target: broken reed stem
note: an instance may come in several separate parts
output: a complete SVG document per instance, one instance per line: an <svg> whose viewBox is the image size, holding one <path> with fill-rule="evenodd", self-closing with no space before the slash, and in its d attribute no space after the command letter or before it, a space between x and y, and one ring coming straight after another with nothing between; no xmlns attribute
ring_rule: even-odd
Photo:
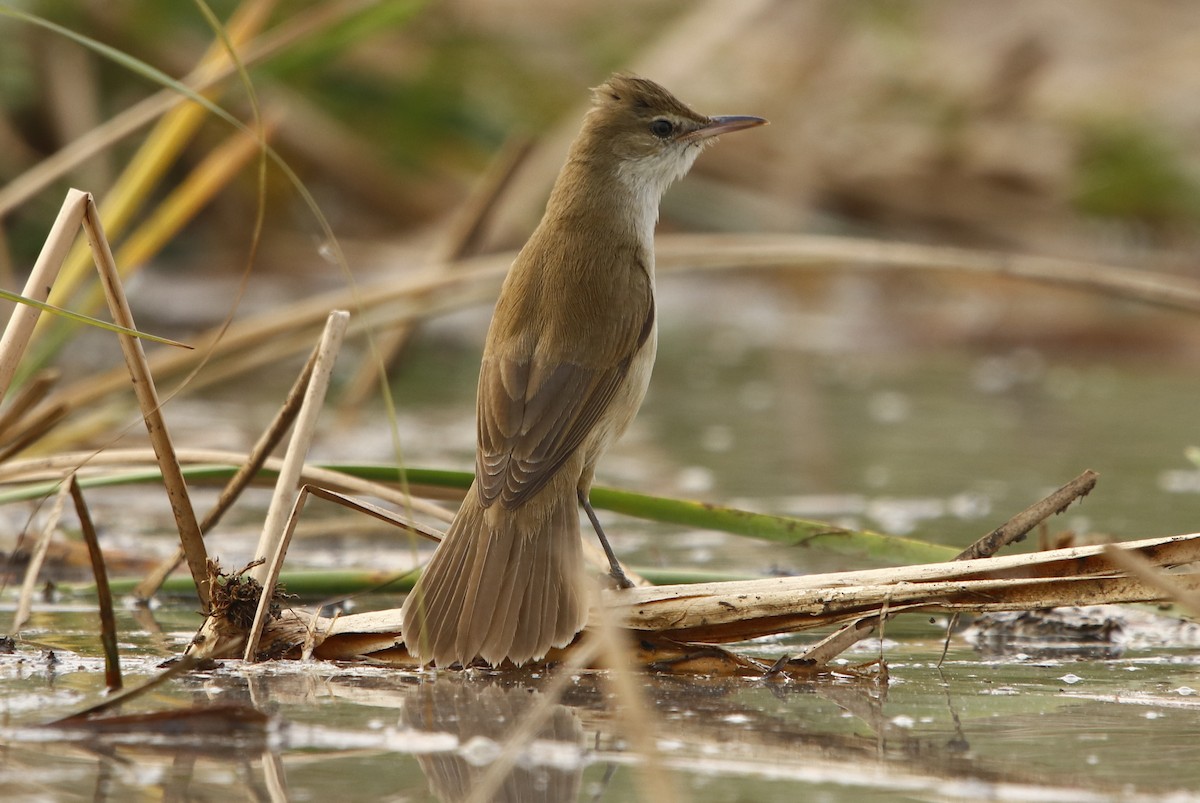
<svg viewBox="0 0 1200 803"><path fill-rule="evenodd" d="M256 661L260 641L265 623L270 611L283 562L298 521L310 493L308 485L300 488L282 534L275 545L275 550L265 564L266 571L261 581L261 591L252 624L247 635L242 659L249 663Z"/></svg>
<svg viewBox="0 0 1200 803"><path fill-rule="evenodd" d="M12 633L17 634L27 622L31 608L35 585L49 547L50 541L61 517L69 491L65 482L60 485L44 527L32 552L23 581L12 625Z"/></svg>
<svg viewBox="0 0 1200 803"><path fill-rule="evenodd" d="M1060 513L1074 501L1087 495L1094 487L1099 475L1086 469L1082 474L1044 498L1012 517L1002 525L978 540L955 557L955 561L990 557L1003 547L1020 540L1032 529L1051 516ZM885 614L881 612L849 623L810 646L801 654L800 659L814 662L818 666L826 664L859 641L870 636L874 629L882 623Z"/></svg>
<svg viewBox="0 0 1200 803"><path fill-rule="evenodd" d="M255 555L261 557L271 556L264 564L252 570L251 576L260 583L262 590L251 631L247 635L243 656L246 661L254 661L265 620L275 593L275 585L300 512L308 495L307 488L297 489L332 375L334 365L349 322L349 312L337 309L328 315L326 326L316 350L310 379L306 387L264 524ZM283 518L288 507L291 511Z"/></svg>
<svg viewBox="0 0 1200 803"><path fill-rule="evenodd" d="M810 646L801 653L797 660L811 662L816 666L823 666L860 641L870 636L876 628L881 618L877 614L847 624Z"/></svg>
<svg viewBox="0 0 1200 803"><path fill-rule="evenodd" d="M211 600L207 570L207 553L178 460L162 415L157 394L140 339L119 332L118 336L151 443L157 456L165 487L203 612L208 613ZM83 222L114 322L131 330L136 328L94 200L89 193Z"/></svg>
<svg viewBox="0 0 1200 803"><path fill-rule="evenodd" d="M66 481L75 506L83 537L88 548L96 589L100 622L100 638L105 660L105 677L106 687L109 693L122 689L122 681L113 602L103 555L89 509L73 472Z"/></svg>
<svg viewBox="0 0 1200 803"><path fill-rule="evenodd" d="M318 348L312 376L307 386L291 439L287 448L268 510L262 533L254 553L256 557L263 558L275 552L275 547L283 536L289 513L294 506L305 461L332 374L334 364L349 322L349 312L337 310L328 315L326 325ZM263 565L256 568L251 575L266 589L265 577L269 567Z"/></svg>
<svg viewBox="0 0 1200 803"><path fill-rule="evenodd" d="M200 524L202 534L208 534L244 490L254 479L296 418L313 371L317 356L315 347L276 415L254 445L246 459L222 489L217 501ZM152 570L135 589L134 594L138 600L145 601L153 597L168 577L185 557L181 547L173 557L167 559Z"/></svg>
<svg viewBox="0 0 1200 803"><path fill-rule="evenodd" d="M54 282L77 236L89 199L88 194L76 189L69 189L22 293L25 297L43 302L47 300ZM0 401L6 395L41 313L40 309L24 304L17 304L0 341Z"/></svg>
<svg viewBox="0 0 1200 803"><path fill-rule="evenodd" d="M1007 545L1022 540L1033 528L1053 515L1063 512L1071 503L1088 495L1095 486L1098 475L1090 470L1085 470L1082 474L1043 499L1014 516L1002 525L978 540L957 556L954 560L967 560L984 557L990 557Z"/></svg>

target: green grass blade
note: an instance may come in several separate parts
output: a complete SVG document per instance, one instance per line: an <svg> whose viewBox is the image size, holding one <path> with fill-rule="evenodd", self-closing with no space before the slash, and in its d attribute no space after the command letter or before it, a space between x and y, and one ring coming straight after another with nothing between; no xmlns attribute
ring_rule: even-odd
<svg viewBox="0 0 1200 803"><path fill-rule="evenodd" d="M68 310L5 290L0 289L0 298L17 303L22 303L76 322L119 334L123 334L166 345L192 350L194 348L190 345L122 326Z"/></svg>
<svg viewBox="0 0 1200 803"><path fill-rule="evenodd" d="M916 564L952 560L959 551L954 548L913 539L839 527L824 522L758 513L707 503L653 496L597 486L592 490L591 499L596 507L642 519L725 532L794 547L798 546L894 564ZM409 485L461 489L468 489L474 476L468 472L413 468L406 471ZM398 467L387 465L329 465L323 467L371 481L396 482ZM150 482L160 479L157 471L151 469L80 479L82 487ZM45 496L56 491L57 481L28 486L0 494L0 504ZM200 465L184 467L185 477L192 481L227 479L235 469L229 466ZM270 479L275 473L265 470L259 475Z"/></svg>

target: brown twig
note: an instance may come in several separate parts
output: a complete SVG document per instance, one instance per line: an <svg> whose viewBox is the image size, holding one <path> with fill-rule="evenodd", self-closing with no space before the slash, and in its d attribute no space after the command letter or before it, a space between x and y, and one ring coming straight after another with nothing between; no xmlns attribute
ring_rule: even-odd
<svg viewBox="0 0 1200 803"><path fill-rule="evenodd" d="M1043 499L1014 516L1002 525L978 540L954 558L959 561L992 556L1001 548L1021 539L1031 530L1047 518L1061 512L1074 501L1085 496L1094 488L1098 475L1089 469L1082 474ZM820 665L826 663L863 638L867 638L882 621L885 614L881 612L848 624L811 646L799 657L803 660L813 661Z"/></svg>
<svg viewBox="0 0 1200 803"><path fill-rule="evenodd" d="M315 496L365 514L409 532L437 543L442 540L443 534L433 528L424 525L404 518L384 508L356 498L314 485L306 485L308 492Z"/></svg>
<svg viewBox="0 0 1200 803"><path fill-rule="evenodd" d="M1071 503L1088 495L1095 486L1098 475L1090 470L1085 470L1082 474L1033 505L1014 516L1002 525L978 540L955 557L957 561L991 556L1007 545L1022 540L1029 531L1051 516L1063 512Z"/></svg>
<svg viewBox="0 0 1200 803"><path fill-rule="evenodd" d="M200 663L200 659L189 655L183 655L168 668L158 675L140 686L125 689L92 706L48 724L50 727L74 723L119 706L190 670Z"/></svg>
<svg viewBox="0 0 1200 803"><path fill-rule="evenodd" d="M280 410L252 448L245 461L222 489L217 501L200 523L201 532L207 534L215 527L225 513L253 480L294 421L299 410L315 364L317 352L315 348L290 390ZM153 597L167 577L176 569L185 556L181 547L173 557L167 559L149 573L134 590L134 596L143 602Z"/></svg>
<svg viewBox="0 0 1200 803"><path fill-rule="evenodd" d="M195 583L202 610L207 612L210 604L207 570L207 553L183 475L161 412L158 397L140 340L133 336L119 333L118 337L152 445L159 460L159 466L191 574ZM99 213L92 197L88 195L83 224L87 234L114 322L129 329L136 328L111 250L99 218Z"/></svg>
<svg viewBox="0 0 1200 803"><path fill-rule="evenodd" d="M73 472L66 481L75 506L83 537L88 548L96 587L100 622L100 639L105 659L105 675L106 687L109 693L122 689L122 681L113 602L103 555L95 528L85 499Z"/></svg>

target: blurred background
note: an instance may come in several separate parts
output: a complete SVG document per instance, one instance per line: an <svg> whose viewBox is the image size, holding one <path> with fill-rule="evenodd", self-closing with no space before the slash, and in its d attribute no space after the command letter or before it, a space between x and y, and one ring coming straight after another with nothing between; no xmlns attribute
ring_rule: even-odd
<svg viewBox="0 0 1200 803"><path fill-rule="evenodd" d="M312 194L361 286L419 272L444 259L504 253L520 246L534 225L593 86L619 68L654 78L704 113L764 115L773 125L721 141L664 200L660 234L827 235L1060 257L1194 278L1200 199L1200 15L1188 0L944 2L744 0L740 2L477 0L312 3L284 0L211 5L243 53L256 98L234 77L216 84L208 96L249 125L258 105L272 145ZM968 542L1088 466L1102 473L1100 492L1064 528L1130 537L1196 530L1200 477L1186 450L1195 443L1194 364L1200 352L1200 324L1189 316L1089 293L964 274L870 271L834 260L825 269L663 274L660 357L649 400L634 430L602 468L603 481L656 493L681 494L955 542ZM131 252L129 289L140 326L187 339L233 315L239 321L348 284L315 217L278 165L267 165L262 236L245 289L238 288L252 251L259 190L256 150L228 123L203 114L129 204L118 245L169 208L179 189L208 176L215 182L153 247ZM5 287L19 289L68 186L92 191L101 203L125 192L120 178L146 149L150 120L54 173L57 154L160 92L157 83L61 34L9 14L0 22L0 263ZM438 316L395 344L391 375L403 454L411 464L470 468L473 451L473 389L489 304L476 298ZM182 79L205 58L216 37L196 5L124 2L26 2L18 6ZM286 389L298 362L274 361L182 392L168 409L195 444L246 448ZM376 394L351 353L338 367L343 416L328 418L321 455L362 461L397 459ZM111 338L86 334L46 360L71 375L119 364ZM631 522L624 546L644 560L663 560L662 530ZM795 569L811 559L751 552L722 560ZM688 563L714 560L711 542L676 539Z"/></svg>

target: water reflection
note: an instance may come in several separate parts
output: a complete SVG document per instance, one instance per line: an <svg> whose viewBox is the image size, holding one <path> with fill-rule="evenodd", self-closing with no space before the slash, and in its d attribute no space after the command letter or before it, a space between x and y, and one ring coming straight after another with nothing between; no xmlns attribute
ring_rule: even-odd
<svg viewBox="0 0 1200 803"><path fill-rule="evenodd" d="M1199 734L1195 718L1195 662L1155 661L982 663L968 651L953 652L944 673L935 668L941 645L921 653L906 645L889 647L889 672L841 670L809 679L643 676L659 753L652 771L668 773L683 800L792 800L799 793L835 801L881 799L901 788L914 795L1093 800L1134 784L1140 793L1168 792L1200 781L1184 760ZM488 801L628 800L638 797L640 776L632 767L646 760L628 748L629 721L602 673L414 673L379 666L288 662L253 666L230 661L208 672L193 673L163 688L155 707L247 703L270 715L272 726L250 741L193 732L178 735L138 732L50 733L35 725L80 706L78 694L21 716L26 725L0 729L9 764L27 779L5 789L64 797L90 786L101 801L157 789L178 799L234 793L258 799L393 799L464 801L511 757ZM8 677L8 699L45 692L50 684L100 695L99 661L66 654L59 669ZM1107 742L1079 741L1088 733ZM878 652L857 652L866 661Z"/></svg>
<svg viewBox="0 0 1200 803"><path fill-rule="evenodd" d="M519 737L518 730L526 717L535 716L544 723L533 731L532 738L516 755L511 767L488 800L516 803L554 803L577 800L580 791L584 766L583 725L569 707L549 700L539 690L519 684L509 685L498 682L474 682L451 676L445 676L419 685L405 702L401 721L412 729L428 733L450 733L457 738L458 749L416 756L432 791L442 803L457 803L471 798L491 770L494 762L502 760L510 742Z"/></svg>

